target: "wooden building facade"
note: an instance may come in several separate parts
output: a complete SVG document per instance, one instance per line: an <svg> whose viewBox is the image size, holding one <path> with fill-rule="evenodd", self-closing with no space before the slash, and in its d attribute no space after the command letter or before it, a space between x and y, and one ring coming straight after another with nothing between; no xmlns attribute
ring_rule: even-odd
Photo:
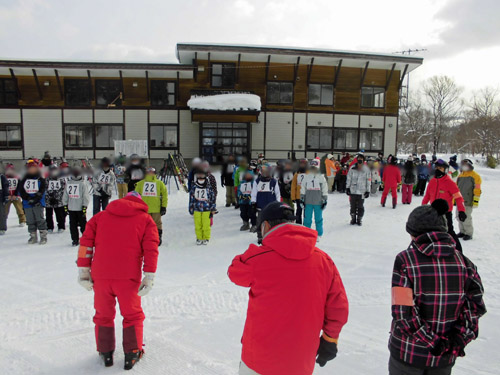
<svg viewBox="0 0 500 375"><path fill-rule="evenodd" d="M422 64L422 58L366 53L272 47L195 44L177 44L178 64L91 63L0 60L0 153L3 159L21 159L31 156L39 157L48 149L53 156L99 158L113 153L113 141L127 139L148 140L150 159L164 159L168 152L180 151L187 158L201 156L213 162L220 161L227 153L243 154L253 157L262 152L270 160L288 157L293 152L297 158L327 153L356 152L362 149L369 153L395 153L400 89L405 75ZM260 108L208 109L191 108L188 104L191 97L232 94L233 93L253 94L260 98Z"/></svg>

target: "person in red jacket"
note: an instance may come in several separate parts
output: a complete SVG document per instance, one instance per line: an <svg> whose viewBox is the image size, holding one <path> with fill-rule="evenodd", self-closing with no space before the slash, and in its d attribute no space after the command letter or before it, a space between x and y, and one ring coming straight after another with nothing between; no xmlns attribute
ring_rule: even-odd
<svg viewBox="0 0 500 375"><path fill-rule="evenodd" d="M390 191L392 195L392 200L393 208L396 208L397 202L397 188L401 181L401 172L397 165L398 159L394 155L389 155L388 157L386 166L384 167L382 179L384 188L381 200L381 206L385 207L387 197Z"/></svg>
<svg viewBox="0 0 500 375"><path fill-rule="evenodd" d="M453 208L455 203L457 207L459 220L463 223L467 218L465 210L464 199L456 183L452 179L448 173L449 164L441 159L440 159L435 162L434 178L429 181L424 197L422 201L422 205L431 204L437 199L443 199L448 202L449 211L446 215L448 229L448 233L452 236L456 243L456 248L460 251L462 251L462 247L458 237L454 230L453 223Z"/></svg>
<svg viewBox="0 0 500 375"><path fill-rule="evenodd" d="M235 257L228 271L229 278L237 285L251 288L246 322L242 340L242 356L239 375L259 374L264 375L309 375L313 373L315 361L322 367L336 356L339 335L348 318L348 301L340 275L331 258L325 253L316 247L317 232L300 225L292 224L295 220L293 209L282 202L272 202L261 213L261 226L264 237L262 246L251 245L245 253Z"/></svg>
<svg viewBox="0 0 500 375"><path fill-rule="evenodd" d="M115 347L115 332L114 323L116 298L120 306L120 311L123 318L123 347L125 354L125 370L131 369L143 354L143 322L145 318L141 305L141 297L147 294L152 288L157 265L159 240L157 227L148 212L148 207L135 190L122 199L111 202L105 210L95 215L87 224L86 229L80 241L77 264L79 271L79 283L87 290L94 290L94 305L96 312L94 318L97 349L103 360L106 367L112 366ZM141 283L141 271L145 272Z"/></svg>

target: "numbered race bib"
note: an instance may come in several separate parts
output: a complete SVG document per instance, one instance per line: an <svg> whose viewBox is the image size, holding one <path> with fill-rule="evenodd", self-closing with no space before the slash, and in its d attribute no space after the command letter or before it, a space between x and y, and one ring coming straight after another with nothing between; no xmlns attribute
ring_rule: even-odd
<svg viewBox="0 0 500 375"><path fill-rule="evenodd" d="M101 184L109 184L111 180L111 176L110 175L105 173L101 173L98 179L98 183Z"/></svg>
<svg viewBox="0 0 500 375"><path fill-rule="evenodd" d="M207 189L204 189L196 188L194 194L195 199L199 201L207 201L208 199L208 194Z"/></svg>
<svg viewBox="0 0 500 375"><path fill-rule="evenodd" d="M293 177L293 173L291 172L285 172L283 176L283 182L286 184L290 183L292 181Z"/></svg>
<svg viewBox="0 0 500 375"><path fill-rule="evenodd" d="M240 192L243 194L247 194L245 195L251 194L252 190L252 183L250 182L246 182L248 183L242 183L240 186Z"/></svg>
<svg viewBox="0 0 500 375"><path fill-rule="evenodd" d="M145 196L156 197L157 195L157 187L156 183L150 182L145 182L143 188L142 195Z"/></svg>
<svg viewBox="0 0 500 375"><path fill-rule="evenodd" d="M312 180L307 182L306 186L306 190L312 191L316 191L320 190L320 184L316 179L312 179Z"/></svg>
<svg viewBox="0 0 500 375"><path fill-rule="evenodd" d="M120 176L124 174L125 172L125 167L121 166L118 166L116 169L116 174L120 175Z"/></svg>
<svg viewBox="0 0 500 375"><path fill-rule="evenodd" d="M68 196L71 198L78 199L80 198L80 185L78 184L68 184L67 189Z"/></svg>
<svg viewBox="0 0 500 375"><path fill-rule="evenodd" d="M306 174L304 173L300 173L299 175L298 173L297 180L297 184L300 186L302 186L302 184L305 178Z"/></svg>
<svg viewBox="0 0 500 375"><path fill-rule="evenodd" d="M29 194L34 194L38 192L39 191L39 187L38 180L36 179L27 179L25 182L24 187L25 191Z"/></svg>
<svg viewBox="0 0 500 375"><path fill-rule="evenodd" d="M258 185L258 192L271 192L271 181L264 182L260 181Z"/></svg>
<svg viewBox="0 0 500 375"><path fill-rule="evenodd" d="M61 182L58 180L49 180L48 189L48 191L55 191L60 190L61 186Z"/></svg>
<svg viewBox="0 0 500 375"><path fill-rule="evenodd" d="M18 179L16 178L8 178L8 181L9 191L12 192L16 190L18 185Z"/></svg>

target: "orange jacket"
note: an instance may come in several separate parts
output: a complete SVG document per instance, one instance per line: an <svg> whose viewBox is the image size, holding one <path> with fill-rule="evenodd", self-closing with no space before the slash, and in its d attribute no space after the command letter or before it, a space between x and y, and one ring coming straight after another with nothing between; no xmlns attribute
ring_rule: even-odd
<svg viewBox="0 0 500 375"><path fill-rule="evenodd" d="M334 161L330 159L326 159L325 162L326 173L327 177L335 177L337 170L336 166Z"/></svg>

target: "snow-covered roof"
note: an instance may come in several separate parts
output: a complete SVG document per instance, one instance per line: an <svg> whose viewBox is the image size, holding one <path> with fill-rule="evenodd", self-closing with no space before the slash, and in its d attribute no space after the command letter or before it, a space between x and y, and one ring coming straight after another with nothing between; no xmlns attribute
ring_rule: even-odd
<svg viewBox="0 0 500 375"><path fill-rule="evenodd" d="M261 111L261 101L258 95L246 93L222 93L224 94L208 95L204 96L200 95L192 95L187 104L191 109L198 110L234 111Z"/></svg>

